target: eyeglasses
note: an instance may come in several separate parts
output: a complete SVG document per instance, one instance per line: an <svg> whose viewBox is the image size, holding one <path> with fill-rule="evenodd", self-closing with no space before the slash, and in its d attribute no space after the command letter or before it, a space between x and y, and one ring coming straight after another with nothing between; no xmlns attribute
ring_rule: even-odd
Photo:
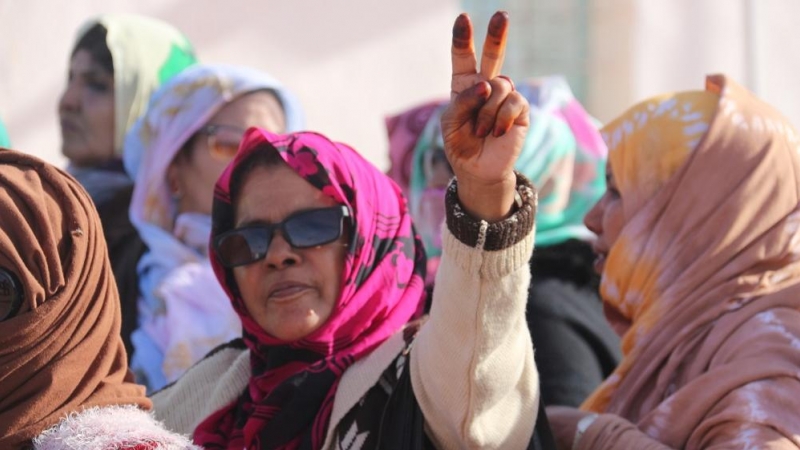
<svg viewBox="0 0 800 450"><path fill-rule="evenodd" d="M276 230L280 230L284 238L292 247L300 249L320 246L337 240L343 233L345 218L352 217L347 206L341 206L302 211L292 214L280 223L273 224L248 226L228 231L217 236L214 240L214 247L222 265L227 268L231 268L249 264L265 258L267 252Z"/></svg>
<svg viewBox="0 0 800 450"><path fill-rule="evenodd" d="M211 156L220 161L230 161L236 153L246 130L234 126L213 124L202 127L197 133L207 136L207 143Z"/></svg>

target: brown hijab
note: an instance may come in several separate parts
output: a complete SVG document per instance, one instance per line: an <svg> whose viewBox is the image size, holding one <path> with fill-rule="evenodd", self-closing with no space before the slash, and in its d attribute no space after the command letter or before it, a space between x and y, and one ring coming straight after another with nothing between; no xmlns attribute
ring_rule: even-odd
<svg viewBox="0 0 800 450"><path fill-rule="evenodd" d="M64 172L31 156L8 150L0 150L0 267L15 275L22 290L23 299L19 312L0 323L0 448L17 448L29 444L31 439L58 422L68 414L88 407L129 404L150 410L151 402L144 396L144 388L133 383L120 334L120 305L117 290L110 267L101 226L92 202L77 182Z"/></svg>
<svg viewBox="0 0 800 450"><path fill-rule="evenodd" d="M624 359L615 372L583 405L585 409L615 414L631 422L649 438L676 448L706 448L713 444L726 448L765 448L765 442L782 438L792 449L800 445L800 413L795 402L800 396L800 150L800 136L782 115L734 82L720 75L708 77L705 94L687 93L665 96L640 104L604 128L611 168L619 187L625 225L609 254L601 287L604 302L632 324L623 337ZM605 429L593 425L581 441L581 448L646 448L642 445L621 446L610 425ZM671 123L681 123L680 133L665 134ZM713 100L713 108L700 107Z"/></svg>

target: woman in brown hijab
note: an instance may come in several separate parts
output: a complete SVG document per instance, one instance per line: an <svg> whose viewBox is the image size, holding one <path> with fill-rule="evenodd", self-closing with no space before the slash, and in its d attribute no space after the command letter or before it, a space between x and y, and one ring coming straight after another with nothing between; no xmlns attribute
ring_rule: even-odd
<svg viewBox="0 0 800 450"><path fill-rule="evenodd" d="M609 151L607 192L585 218L587 226L595 233L596 269L602 273L601 293L607 317L622 338L623 361L582 406L583 411L550 408L547 413L562 448L585 449L800 449L800 267L800 135L782 115L725 76L709 76L704 90L667 94L640 103L602 129Z"/></svg>
<svg viewBox="0 0 800 450"><path fill-rule="evenodd" d="M134 383L126 362L126 355L120 335L120 302L110 266L100 223L92 202L81 186L69 175L31 156L8 150L0 150L0 306L0 448L71 449L132 449L193 448L184 437L166 431L148 414L151 404L144 394L144 388Z"/></svg>

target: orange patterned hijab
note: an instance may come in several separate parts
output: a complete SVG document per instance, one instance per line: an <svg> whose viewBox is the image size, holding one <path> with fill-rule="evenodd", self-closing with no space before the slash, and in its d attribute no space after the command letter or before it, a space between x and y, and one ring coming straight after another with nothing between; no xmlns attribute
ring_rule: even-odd
<svg viewBox="0 0 800 450"><path fill-rule="evenodd" d="M706 91L678 93L657 97L636 105L602 130L609 149L609 164L619 187L625 226L609 252L600 291L606 306L631 322L622 339L624 358L619 367L583 405L584 409L618 414L659 436L660 442L684 443L690 430L681 429L680 422L690 429L717 399L693 381L712 366L714 353L736 327L756 315L777 307L800 308L800 159L800 136L779 113L725 76L709 76ZM756 373L743 367L728 366L720 375L719 395L753 381L788 374L800 375L800 357L793 362L773 358ZM683 418L671 415L676 402L683 405ZM797 337L774 343L789 348L797 344ZM663 431L663 423L669 423L673 430Z"/></svg>

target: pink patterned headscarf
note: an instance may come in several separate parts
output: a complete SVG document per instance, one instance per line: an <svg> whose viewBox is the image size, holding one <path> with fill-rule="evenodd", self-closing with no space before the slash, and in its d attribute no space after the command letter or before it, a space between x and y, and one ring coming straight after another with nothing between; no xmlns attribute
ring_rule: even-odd
<svg viewBox="0 0 800 450"><path fill-rule="evenodd" d="M251 352L252 375L247 389L236 402L216 412L203 421L195 431L195 441L207 448L320 448L325 437L339 379L348 367L374 349L421 312L426 257L419 237L414 231L406 202L398 186L347 145L332 142L322 135L308 132L279 135L254 128L248 131L234 160L221 177L216 186L213 212L213 237L233 228L235 220L230 188L232 175L238 176L237 168L257 152L277 152L296 173L322 192L351 209L355 222L352 238L355 243L346 256L341 292L336 307L325 324L305 338L295 342L285 342L268 335L249 314L238 292L232 272L222 267L213 248L210 255L215 272L242 320L245 342Z"/></svg>

